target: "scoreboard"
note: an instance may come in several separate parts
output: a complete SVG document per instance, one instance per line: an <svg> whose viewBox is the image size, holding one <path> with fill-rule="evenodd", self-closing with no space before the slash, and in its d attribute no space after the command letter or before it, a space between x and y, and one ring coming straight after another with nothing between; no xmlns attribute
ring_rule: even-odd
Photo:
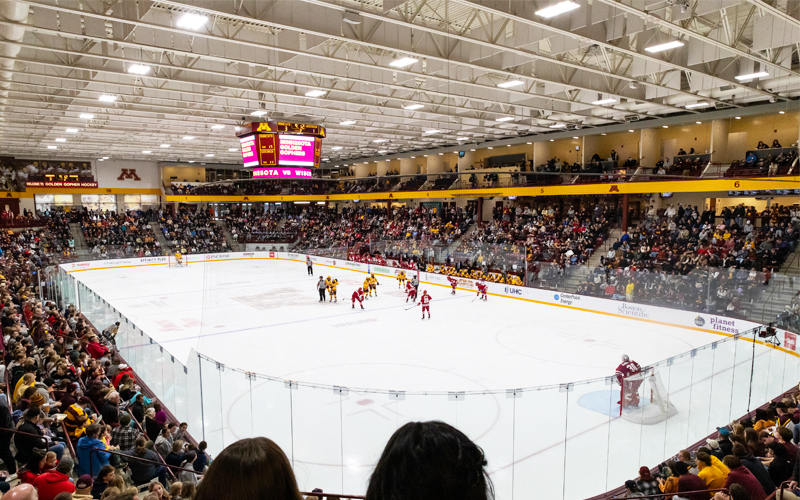
<svg viewBox="0 0 800 500"><path fill-rule="evenodd" d="M257 169L261 172L274 172L270 169L265 169L260 167L311 167L316 168L320 167L322 139L325 135L325 129L321 125L284 122L254 122L242 127L237 134L240 140L243 163L245 167ZM270 175L270 177L302 178L311 177L311 171L300 168L280 169L273 170L283 175Z"/></svg>

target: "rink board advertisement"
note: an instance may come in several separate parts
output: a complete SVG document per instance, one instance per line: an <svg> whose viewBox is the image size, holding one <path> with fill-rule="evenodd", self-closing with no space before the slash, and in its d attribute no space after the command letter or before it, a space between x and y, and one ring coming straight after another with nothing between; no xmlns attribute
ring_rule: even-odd
<svg viewBox="0 0 800 500"><path fill-rule="evenodd" d="M607 315L687 328L729 336L744 333L758 326L755 322L703 313L693 312L554 291L487 282L489 295L504 297ZM305 264L306 254L288 252L229 252L210 254L188 255L189 262L213 262L258 259L273 259L294 260ZM165 256L68 263L60 266L68 273L99 269L160 265L167 266L169 261ZM370 272L383 277L394 278L403 270L409 278L417 271L318 256L309 256L314 264L366 273ZM419 271L420 283L446 287L451 287L446 275ZM477 291L475 279L459 278L458 289L469 291ZM795 351L794 338L781 336L781 340L786 342L786 350Z"/></svg>

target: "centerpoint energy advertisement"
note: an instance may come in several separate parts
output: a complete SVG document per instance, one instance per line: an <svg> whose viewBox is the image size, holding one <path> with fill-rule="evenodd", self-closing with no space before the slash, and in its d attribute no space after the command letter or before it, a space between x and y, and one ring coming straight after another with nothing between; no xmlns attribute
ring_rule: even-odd
<svg viewBox="0 0 800 500"><path fill-rule="evenodd" d="M315 152L315 138L310 136L290 135L279 135L279 165L284 166L290 166L313 167L315 164L314 160Z"/></svg>

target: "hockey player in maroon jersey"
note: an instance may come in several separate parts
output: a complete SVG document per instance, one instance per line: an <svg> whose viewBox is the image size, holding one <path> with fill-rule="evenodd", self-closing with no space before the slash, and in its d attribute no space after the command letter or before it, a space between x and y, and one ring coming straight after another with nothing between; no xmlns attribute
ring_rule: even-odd
<svg viewBox="0 0 800 500"><path fill-rule="evenodd" d="M412 302L416 301L416 288L409 282L406 283L406 289L407 297L406 301L407 303L410 298Z"/></svg>
<svg viewBox="0 0 800 500"><path fill-rule="evenodd" d="M452 289L451 295L452 294L456 294L456 287L459 281L451 276L448 276L447 279L451 285Z"/></svg>
<svg viewBox="0 0 800 500"><path fill-rule="evenodd" d="M615 373L616 379L621 387L621 399L619 403L623 409L631 406L636 407L640 404L638 390L643 381L641 377L633 377L640 374L642 370L640 365L631 359L626 355L622 355L622 362L617 368ZM630 380L632 376L634 379Z"/></svg>
<svg viewBox="0 0 800 500"><path fill-rule="evenodd" d="M360 305L361 308L364 309L363 304L364 294L363 290L359 287L352 295L352 308L356 307L355 306L355 302L358 301Z"/></svg>
<svg viewBox="0 0 800 500"><path fill-rule="evenodd" d="M488 286L482 281L477 283L478 295L481 300L487 300L487 296Z"/></svg>
<svg viewBox="0 0 800 500"><path fill-rule="evenodd" d="M422 295L418 304L422 306L422 318L424 321L426 310L428 313L428 319L430 319L430 312L429 305L431 301L431 297L427 293L427 291L423 291Z"/></svg>

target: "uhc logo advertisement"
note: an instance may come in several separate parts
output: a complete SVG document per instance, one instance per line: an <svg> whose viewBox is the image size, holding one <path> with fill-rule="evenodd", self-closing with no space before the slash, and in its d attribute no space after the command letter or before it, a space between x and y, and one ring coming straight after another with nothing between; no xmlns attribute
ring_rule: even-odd
<svg viewBox="0 0 800 500"><path fill-rule="evenodd" d="M519 288L509 287L505 287L505 293L510 295L514 295L521 296L523 291Z"/></svg>

